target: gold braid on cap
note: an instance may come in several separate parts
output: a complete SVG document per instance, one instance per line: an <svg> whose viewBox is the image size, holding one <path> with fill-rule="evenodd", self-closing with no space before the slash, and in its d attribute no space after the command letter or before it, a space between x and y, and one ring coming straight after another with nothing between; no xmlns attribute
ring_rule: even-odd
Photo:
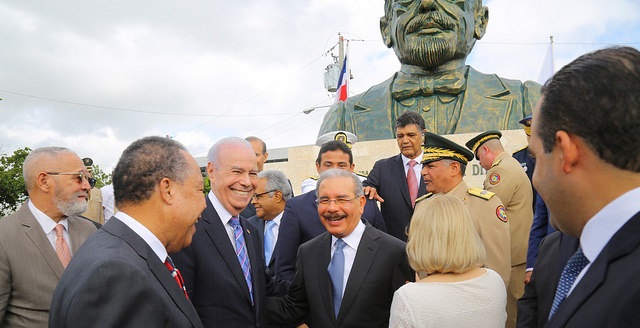
<svg viewBox="0 0 640 328"><path fill-rule="evenodd" d="M474 155L475 156L477 148L482 144L487 141L493 139L497 139L497 135L495 134L490 134L478 140L474 145L472 149L472 151Z"/></svg>
<svg viewBox="0 0 640 328"><path fill-rule="evenodd" d="M424 151L422 162L429 161L438 160L444 158L456 158L460 160L466 164L468 161L464 155L458 153L451 150L437 147L426 147Z"/></svg>
<svg viewBox="0 0 640 328"><path fill-rule="evenodd" d="M529 126L524 126L524 128L523 128L525 132L525 133L527 136L531 136L531 127Z"/></svg>

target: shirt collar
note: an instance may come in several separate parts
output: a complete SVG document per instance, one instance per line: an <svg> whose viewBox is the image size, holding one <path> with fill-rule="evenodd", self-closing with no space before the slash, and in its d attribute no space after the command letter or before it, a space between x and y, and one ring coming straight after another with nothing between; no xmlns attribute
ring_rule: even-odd
<svg viewBox="0 0 640 328"><path fill-rule="evenodd" d="M640 212L640 202L637 201L640 199L640 186L623 194L605 206L587 222L582 232L580 239L580 243L584 253L587 258L592 264L616 232L637 213Z"/></svg>
<svg viewBox="0 0 640 328"><path fill-rule="evenodd" d="M123 212L118 212L113 216L126 225L145 241L151 248L161 261L164 263L168 255L165 247L162 243L149 229L139 222L127 214Z"/></svg>
<svg viewBox="0 0 640 328"><path fill-rule="evenodd" d="M208 195L209 199L211 202L214 208L218 214L223 224L226 225L229 221L233 215L225 209L225 208L212 191L210 191Z"/></svg>
<svg viewBox="0 0 640 328"><path fill-rule="evenodd" d="M363 220L359 220L358 224L350 234L342 238L343 241L350 247L355 250L357 250L359 245L359 243L363 235L366 226L365 225L362 221ZM332 248L338 238L334 236L332 236Z"/></svg>
<svg viewBox="0 0 640 328"><path fill-rule="evenodd" d="M403 165L406 167L411 159L407 157L401 153L401 157L403 162ZM421 151L419 155L416 157L412 159L418 163L416 164L421 164L421 160L423 156L423 152Z"/></svg>
<svg viewBox="0 0 640 328"><path fill-rule="evenodd" d="M30 199L29 199L27 203L29 209L40 225L46 236L53 230L57 224L61 224L64 226L66 231L68 231L68 222L67 218L62 219L57 223L43 212L36 207Z"/></svg>

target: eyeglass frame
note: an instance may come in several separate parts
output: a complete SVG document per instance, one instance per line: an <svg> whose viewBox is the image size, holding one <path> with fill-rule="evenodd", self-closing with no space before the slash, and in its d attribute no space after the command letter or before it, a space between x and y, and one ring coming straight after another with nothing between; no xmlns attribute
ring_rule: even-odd
<svg viewBox="0 0 640 328"><path fill-rule="evenodd" d="M49 175L77 175L81 182L83 178L86 179L89 184L91 188L94 188L96 184L97 180L95 178L91 177L87 177L87 176L84 172L80 171L76 172L43 172Z"/></svg>
<svg viewBox="0 0 640 328"><path fill-rule="evenodd" d="M354 198L348 199L341 198L335 199L325 199L319 200L321 199L316 199L315 202L317 206L328 206L332 203L330 202L335 202L336 205L341 207L345 206L349 204L355 200L360 198L360 196L355 196Z"/></svg>
<svg viewBox="0 0 640 328"><path fill-rule="evenodd" d="M252 197L252 199L259 200L262 196L273 192L280 191L279 189L274 189L272 190L260 193L255 193Z"/></svg>

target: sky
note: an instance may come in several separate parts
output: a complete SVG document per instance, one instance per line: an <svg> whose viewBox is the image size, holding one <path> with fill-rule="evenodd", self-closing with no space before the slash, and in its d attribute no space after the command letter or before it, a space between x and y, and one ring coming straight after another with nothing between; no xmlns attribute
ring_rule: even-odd
<svg viewBox="0 0 640 328"><path fill-rule="evenodd" d="M148 135L170 136L184 144L193 156L205 156L211 145L223 137L254 135L264 139L269 149L314 144L324 115L334 96L324 88L324 69L333 62L339 33L347 39L351 72L350 95L355 95L390 77L400 66L394 52L383 44L379 29L379 19L383 14L383 0L316 0L174 1L70 0L63 3L40 0L0 1L0 154L10 154L16 149L26 147L61 146L71 148L81 157L90 157L108 173L114 167L121 153L131 142ZM476 44L466 63L483 72L520 80L537 80L552 34L554 41L555 71L584 53L612 45L627 45L640 49L640 0L585 1L555 0L526 1L484 0L490 12L487 33ZM317 107L307 115L302 110Z"/></svg>

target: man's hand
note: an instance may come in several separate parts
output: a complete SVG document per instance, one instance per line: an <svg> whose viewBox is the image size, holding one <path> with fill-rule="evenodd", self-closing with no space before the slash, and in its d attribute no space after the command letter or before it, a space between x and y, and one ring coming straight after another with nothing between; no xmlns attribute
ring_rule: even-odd
<svg viewBox="0 0 640 328"><path fill-rule="evenodd" d="M527 271L525 274L524 282L525 284L529 284L529 283L531 279L532 273L534 271Z"/></svg>
<svg viewBox="0 0 640 328"><path fill-rule="evenodd" d="M366 196L368 196L369 199L374 199L374 198L381 203L385 202L384 201L384 199L380 197L377 193L377 192L376 188L369 186L367 186L363 188L365 197Z"/></svg>

